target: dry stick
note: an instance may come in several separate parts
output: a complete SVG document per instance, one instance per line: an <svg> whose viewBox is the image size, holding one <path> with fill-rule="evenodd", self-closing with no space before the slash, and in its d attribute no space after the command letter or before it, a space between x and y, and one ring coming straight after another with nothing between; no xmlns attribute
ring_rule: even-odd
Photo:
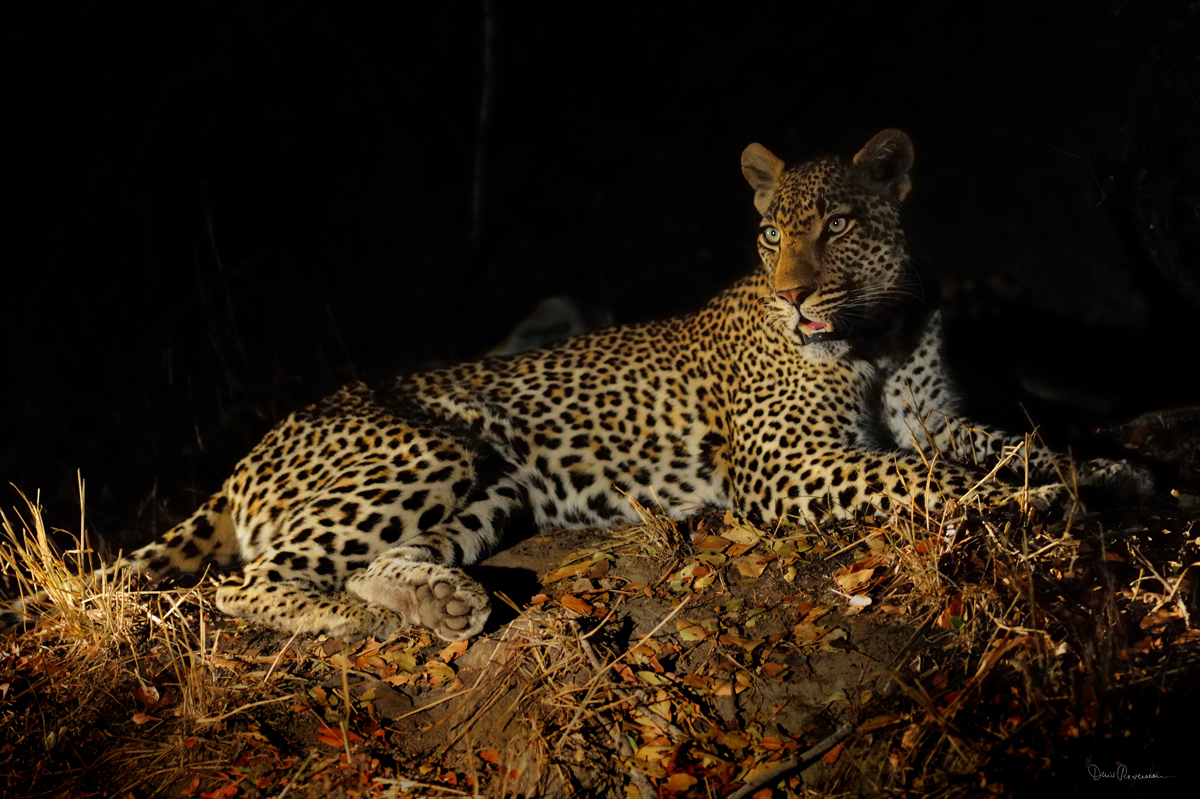
<svg viewBox="0 0 1200 799"><path fill-rule="evenodd" d="M318 752L315 748L311 750L306 758L293 773L276 799L283 799L296 781L309 765L316 756Z"/></svg>
<svg viewBox="0 0 1200 799"><path fill-rule="evenodd" d="M262 683L266 683L280 663L284 655L289 649L291 645L299 635L299 630L291 636L291 637L284 645L277 655L266 673L261 680Z"/></svg>
<svg viewBox="0 0 1200 799"><path fill-rule="evenodd" d="M814 760L823 755L851 733L855 728L854 724L844 723L828 737L802 754L793 756L779 766L766 773L729 795L726 799L743 799L770 785L783 780L796 771L802 770Z"/></svg>
<svg viewBox="0 0 1200 799"><path fill-rule="evenodd" d="M343 693L343 703L342 712L339 719L347 763L349 765L353 764L349 743L349 718L352 711L351 698L348 683L348 663L350 654L349 643L343 642L341 673Z"/></svg>
<svg viewBox="0 0 1200 799"><path fill-rule="evenodd" d="M213 724L255 707L290 700L301 695L293 693L284 696L258 701L244 705L226 713L213 717L200 718L195 720L195 724Z"/></svg>
<svg viewBox="0 0 1200 799"><path fill-rule="evenodd" d="M883 529L881 528L849 544L826 556L821 560L826 561L836 557L883 534Z"/></svg>

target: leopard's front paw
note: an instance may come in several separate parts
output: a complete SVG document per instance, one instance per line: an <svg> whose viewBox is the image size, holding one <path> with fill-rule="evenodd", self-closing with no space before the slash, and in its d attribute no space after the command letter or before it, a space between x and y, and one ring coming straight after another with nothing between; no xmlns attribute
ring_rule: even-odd
<svg viewBox="0 0 1200 799"><path fill-rule="evenodd" d="M1047 513L1053 510L1071 510L1077 503L1077 498L1066 485L1059 483L1054 483L1046 485L1029 487L1014 490L1012 500L1022 507L1030 507L1042 513Z"/></svg>
<svg viewBox="0 0 1200 799"><path fill-rule="evenodd" d="M1085 461L1077 467L1076 473L1079 486L1096 487L1113 490L1124 496L1135 498L1146 497L1154 492L1154 481L1152 473L1143 466L1125 461L1098 458Z"/></svg>
<svg viewBox="0 0 1200 799"><path fill-rule="evenodd" d="M472 578L460 569L434 563L415 561L402 555L391 557L385 555L377 559L365 570L347 579L346 589L370 603L392 610L409 624L427 627L444 640L455 641L468 639L481 631L490 614L490 602L486 591Z"/></svg>

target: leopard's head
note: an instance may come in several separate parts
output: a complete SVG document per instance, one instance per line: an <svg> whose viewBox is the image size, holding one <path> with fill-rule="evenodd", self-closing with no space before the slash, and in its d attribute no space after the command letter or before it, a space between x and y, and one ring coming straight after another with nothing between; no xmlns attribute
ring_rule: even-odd
<svg viewBox="0 0 1200 799"><path fill-rule="evenodd" d="M742 172L755 191L754 204L762 216L757 248L774 288L769 300L775 318L808 358L821 361L849 354L856 339L884 334L898 316L921 299L924 283L910 259L900 219L900 206L911 190L910 171L915 157L909 136L893 128L876 134L850 161L825 157L790 168L760 144L750 144L742 154Z"/></svg>

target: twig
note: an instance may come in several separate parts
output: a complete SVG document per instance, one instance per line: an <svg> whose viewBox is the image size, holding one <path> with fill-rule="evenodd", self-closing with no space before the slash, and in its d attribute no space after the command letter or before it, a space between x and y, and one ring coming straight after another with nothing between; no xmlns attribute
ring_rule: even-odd
<svg viewBox="0 0 1200 799"><path fill-rule="evenodd" d="M352 702L348 682L348 665L350 654L349 644L343 641L343 647L341 663L341 672L343 695L342 711L339 719L346 759L348 765L353 764L349 743L349 721L352 710Z"/></svg>
<svg viewBox="0 0 1200 799"><path fill-rule="evenodd" d="M476 690L476 686L471 688L466 688L414 709L392 719L393 723L423 712L431 708L472 692Z"/></svg>
<svg viewBox="0 0 1200 799"><path fill-rule="evenodd" d="M294 693L283 696L259 701L243 705L233 710L218 716L196 719L195 723L200 724L210 724L222 721L248 709L255 707L293 699L299 695Z"/></svg>
<svg viewBox="0 0 1200 799"><path fill-rule="evenodd" d="M297 631L284 645L272 662L268 670L261 680L262 683L266 683L280 663L283 657L300 633Z"/></svg>
<svg viewBox="0 0 1200 799"><path fill-rule="evenodd" d="M883 528L876 530L864 537L860 538L830 554L821 559L827 561L838 556L883 534Z"/></svg>
<svg viewBox="0 0 1200 799"><path fill-rule="evenodd" d="M826 738L802 754L793 756L779 766L766 773L729 795L725 799L743 799L770 785L783 780L795 772L803 769L814 760L824 754L849 735L856 728L853 724L845 723Z"/></svg>
<svg viewBox="0 0 1200 799"><path fill-rule="evenodd" d="M288 792L292 786L313 760L317 754L317 750L313 748L305 759L293 773L288 781L282 790L278 795L277 799L282 799Z"/></svg>

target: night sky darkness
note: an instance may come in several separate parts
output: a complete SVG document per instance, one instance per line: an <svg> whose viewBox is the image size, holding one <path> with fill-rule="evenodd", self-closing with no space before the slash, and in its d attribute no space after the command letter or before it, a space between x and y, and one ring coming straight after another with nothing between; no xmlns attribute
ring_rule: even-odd
<svg viewBox="0 0 1200 799"><path fill-rule="evenodd" d="M476 356L499 341L542 297L563 293L622 322L688 311L753 266L756 217L738 167L741 149L757 140L789 160L853 152L880 128L901 127L913 136L919 155L907 217L913 251L943 279L954 360L980 416L1020 425L1020 403L1064 441L1146 410L1200 402L1196 378L1200 171L1200 4L1183 2L1003 3L964 15L967 4L906 3L923 13L882 12L867 4L732 4L726 13L592 10L559 3L535 14L496 0L490 113L483 134L482 214L471 213L483 72L484 3L429 4L439 9L375 18L255 9L237 17L46 19L8 24L4 177L9 196L0 311L0 479L41 495L51 523L77 529L76 469L84 471L93 527L119 546L141 541L192 511L275 420L354 376ZM19 499L5 484L4 508Z"/></svg>

